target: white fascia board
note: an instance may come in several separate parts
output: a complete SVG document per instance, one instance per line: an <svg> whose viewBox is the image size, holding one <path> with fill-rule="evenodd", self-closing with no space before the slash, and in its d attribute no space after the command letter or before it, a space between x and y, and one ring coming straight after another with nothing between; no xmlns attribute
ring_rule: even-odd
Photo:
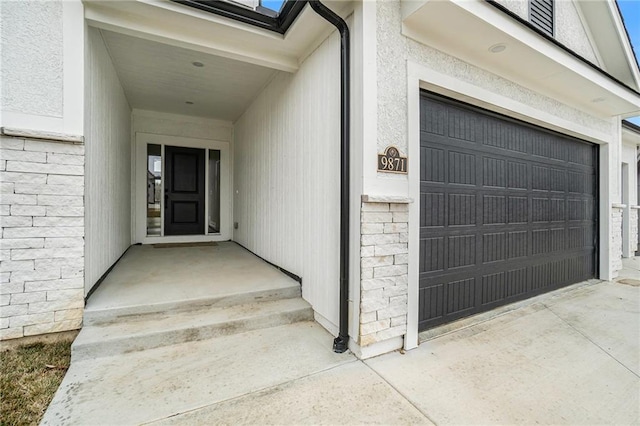
<svg viewBox="0 0 640 426"><path fill-rule="evenodd" d="M199 19L208 21L214 24L253 33L265 37L269 37L275 39L282 39L283 36L272 31L269 31L231 19L220 16L192 7L169 1L147 0L136 0L138 3L159 8L175 13L190 16Z"/></svg>
<svg viewBox="0 0 640 426"><path fill-rule="evenodd" d="M298 68L298 59L292 56L265 53L247 43L234 42L233 38L228 36L212 37L202 33L194 34L189 34L182 28L178 26L173 27L165 22L155 22L152 18L118 12L112 9L97 7L91 3L85 3L85 19L91 26L149 40L233 59L287 72L295 72ZM272 37L263 32L255 37ZM211 25L221 25L212 20ZM225 31L222 27L219 31Z"/></svg>
<svg viewBox="0 0 640 426"><path fill-rule="evenodd" d="M629 66L637 87L640 88L640 73L629 38L628 39L626 30L617 6L614 4L615 0L607 1L607 4L610 10L618 36L624 52L626 60Z"/></svg>
<svg viewBox="0 0 640 426"><path fill-rule="evenodd" d="M640 95L622 86L585 63L527 28L509 16L485 2L462 0L452 0L457 6L481 19L486 23L510 35L553 61L591 81L616 96L640 107Z"/></svg>

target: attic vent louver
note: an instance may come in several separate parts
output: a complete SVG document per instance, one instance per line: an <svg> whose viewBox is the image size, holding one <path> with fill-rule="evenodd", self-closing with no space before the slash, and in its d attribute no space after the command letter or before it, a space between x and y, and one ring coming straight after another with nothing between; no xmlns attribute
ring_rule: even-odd
<svg viewBox="0 0 640 426"><path fill-rule="evenodd" d="M546 34L552 37L554 36L554 5L553 0L529 0L529 19L532 25Z"/></svg>

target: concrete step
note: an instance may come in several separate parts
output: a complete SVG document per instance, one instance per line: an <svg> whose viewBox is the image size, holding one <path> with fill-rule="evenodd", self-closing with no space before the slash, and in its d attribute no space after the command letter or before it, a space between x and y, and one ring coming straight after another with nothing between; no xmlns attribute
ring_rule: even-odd
<svg viewBox="0 0 640 426"><path fill-rule="evenodd" d="M136 314L126 317L120 316L119 320L84 326L72 346L72 362L144 350L181 343L208 339L304 321L313 321L313 311L310 305L301 298L285 298L287 299L262 301L230 306L203 306L186 310Z"/></svg>
<svg viewBox="0 0 640 426"><path fill-rule="evenodd" d="M246 291L234 293L233 292L213 297L182 300L162 303L152 303L137 305L94 308L91 297L84 312L83 326L102 325L112 323L121 323L123 319L151 314L171 312L181 312L190 311L212 307L221 308L263 301L272 301L284 299L301 298L300 284L292 280L284 285L278 282L278 287L248 292Z"/></svg>

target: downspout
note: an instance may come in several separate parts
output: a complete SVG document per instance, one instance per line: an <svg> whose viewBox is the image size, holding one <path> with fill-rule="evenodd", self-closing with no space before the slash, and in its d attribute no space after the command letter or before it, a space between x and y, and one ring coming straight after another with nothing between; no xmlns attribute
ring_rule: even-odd
<svg viewBox="0 0 640 426"><path fill-rule="evenodd" d="M333 352L342 353L347 350L349 337L348 330L349 264L349 215L350 181L350 76L350 44L349 29L345 21L319 1L315 0L307 1L314 11L338 29L341 39L341 167L341 186L340 203L341 207L340 224L340 292L339 335L333 340Z"/></svg>

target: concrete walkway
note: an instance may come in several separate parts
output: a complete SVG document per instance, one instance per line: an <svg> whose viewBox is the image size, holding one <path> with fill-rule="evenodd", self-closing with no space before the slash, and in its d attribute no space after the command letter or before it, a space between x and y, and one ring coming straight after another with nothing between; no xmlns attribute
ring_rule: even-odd
<svg viewBox="0 0 640 426"><path fill-rule="evenodd" d="M211 299L241 295L247 292L270 291L280 288L285 288L297 283L287 276L237 244L232 242L221 242L211 246L156 248L151 245L132 246L100 285L88 301L86 310L123 309L129 307L157 305L167 306L200 299Z"/></svg>
<svg viewBox="0 0 640 426"><path fill-rule="evenodd" d="M356 360L352 355L331 353L331 336L315 323L301 323L224 337L73 363L44 418L43 424L367 424L640 424L640 260L626 261L624 275L614 282L583 283L536 298L518 308L447 333L424 342L416 349L404 354L395 352L365 361Z"/></svg>

